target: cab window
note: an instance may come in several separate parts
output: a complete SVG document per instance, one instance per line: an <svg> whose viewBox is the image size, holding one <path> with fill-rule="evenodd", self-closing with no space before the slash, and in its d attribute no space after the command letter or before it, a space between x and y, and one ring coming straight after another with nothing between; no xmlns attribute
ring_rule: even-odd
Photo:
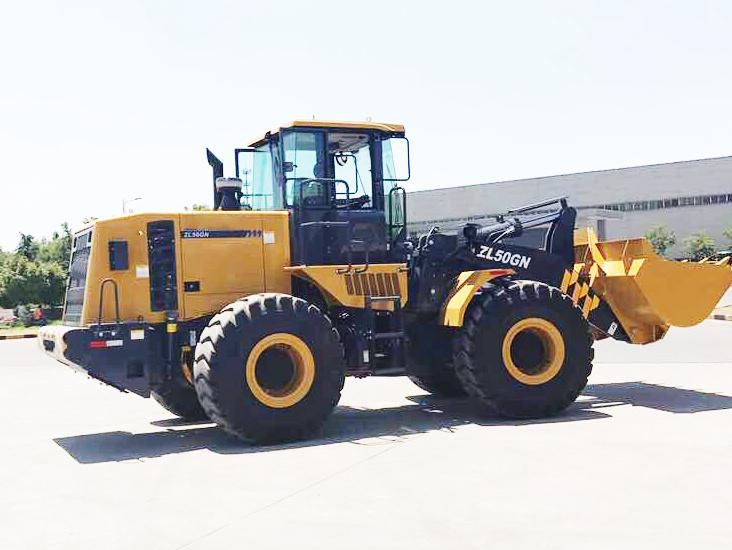
<svg viewBox="0 0 732 550"><path fill-rule="evenodd" d="M373 208L373 185L371 152L368 134L330 133L328 137L329 156L332 162L336 184L335 182L336 199L342 203L349 203L351 207L362 208Z"/></svg>

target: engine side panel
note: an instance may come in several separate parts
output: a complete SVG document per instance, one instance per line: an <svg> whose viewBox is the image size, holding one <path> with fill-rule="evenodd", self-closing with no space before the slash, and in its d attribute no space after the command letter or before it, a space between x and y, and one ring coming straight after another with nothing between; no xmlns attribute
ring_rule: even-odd
<svg viewBox="0 0 732 550"><path fill-rule="evenodd" d="M82 288L74 288L74 292L83 292L83 306L75 324L84 326L97 321L101 283L105 279L113 279L119 291L119 317L123 321L165 322L166 311L151 300L151 282L156 288L162 286L158 276L153 282L154 268L159 268L161 253L174 256L174 261L166 264L176 266L166 284L172 294L164 303L177 305L179 319L190 319L214 314L227 304L249 294L265 291L291 293L291 275L283 269L290 264L290 248L287 212L240 212L203 211L178 214L154 213L133 215L96 222L92 228L86 277ZM113 322L116 317L113 284L107 284L104 289L102 322ZM158 243L159 239L148 240L149 228L166 221L173 224L169 243ZM109 253L111 242L124 242L128 261L114 266ZM159 245L162 249L151 252L151 247ZM159 295L161 291L157 289L152 295Z"/></svg>

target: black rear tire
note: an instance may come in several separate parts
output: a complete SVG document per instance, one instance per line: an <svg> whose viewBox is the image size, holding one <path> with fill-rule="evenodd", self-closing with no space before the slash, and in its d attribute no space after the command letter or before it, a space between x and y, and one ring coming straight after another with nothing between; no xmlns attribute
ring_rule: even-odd
<svg viewBox="0 0 732 550"><path fill-rule="evenodd" d="M421 389L431 394L439 397L454 398L464 398L467 394L456 374L452 371L444 371L434 375L409 375L409 379L417 386Z"/></svg>
<svg viewBox="0 0 732 550"><path fill-rule="evenodd" d="M466 314L464 324L455 340L454 359L457 374L469 395L487 409L501 416L512 418L539 418L557 414L573 403L586 384L592 369L593 350L590 329L579 308L560 290L542 283L530 281L514 281L505 286L490 285L474 298Z"/></svg>
<svg viewBox="0 0 732 550"><path fill-rule="evenodd" d="M195 354L194 374L195 388L202 406L211 419L228 432L248 442L271 443L301 439L310 435L320 427L337 403L344 383L345 367L342 348L338 336L329 319L316 307L303 300L289 295L269 293L250 296L228 305L212 319L201 335Z"/></svg>
<svg viewBox="0 0 732 550"><path fill-rule="evenodd" d="M204 420L208 418L198 399L195 389L183 380L174 380L167 381L163 386L158 386L155 390L151 391L151 396L154 400L171 413L184 419L193 421L200 420Z"/></svg>

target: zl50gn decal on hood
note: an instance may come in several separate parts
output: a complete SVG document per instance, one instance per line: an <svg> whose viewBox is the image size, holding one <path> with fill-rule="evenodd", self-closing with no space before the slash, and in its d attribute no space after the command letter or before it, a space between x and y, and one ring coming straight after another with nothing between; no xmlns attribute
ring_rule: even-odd
<svg viewBox="0 0 732 550"><path fill-rule="evenodd" d="M216 238L260 238L263 234L263 230L254 229L232 230L219 230L197 229L183 229L181 232L181 237L185 239Z"/></svg>

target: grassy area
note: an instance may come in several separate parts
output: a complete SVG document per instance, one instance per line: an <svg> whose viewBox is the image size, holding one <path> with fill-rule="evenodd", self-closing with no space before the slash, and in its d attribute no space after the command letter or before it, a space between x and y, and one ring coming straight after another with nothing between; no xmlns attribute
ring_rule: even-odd
<svg viewBox="0 0 732 550"><path fill-rule="evenodd" d="M5 335L32 334L37 334L40 327L34 326L30 327L20 326L13 327L0 327L0 336ZM48 324L54 325L57 324L61 324L61 321L53 321Z"/></svg>

